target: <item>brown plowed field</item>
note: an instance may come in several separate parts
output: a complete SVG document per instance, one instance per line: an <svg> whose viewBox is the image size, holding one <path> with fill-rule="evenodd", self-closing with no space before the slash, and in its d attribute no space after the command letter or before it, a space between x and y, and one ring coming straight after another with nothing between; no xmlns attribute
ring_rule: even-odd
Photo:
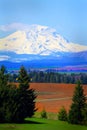
<svg viewBox="0 0 87 130"><path fill-rule="evenodd" d="M35 89L38 95L37 98L36 102L36 106L38 109L38 111L42 111L42 110L44 107L46 111L49 112L58 112L58 111L63 105L67 110L68 111L70 106L72 102L72 96L76 85L74 84L64 84L48 83L31 83L30 86L31 88ZM85 95L87 95L87 85L83 85Z"/></svg>

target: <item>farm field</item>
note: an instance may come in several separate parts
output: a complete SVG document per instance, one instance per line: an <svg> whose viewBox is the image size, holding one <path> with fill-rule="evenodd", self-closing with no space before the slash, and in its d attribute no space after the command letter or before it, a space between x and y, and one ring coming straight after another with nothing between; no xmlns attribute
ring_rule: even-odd
<svg viewBox="0 0 87 130"><path fill-rule="evenodd" d="M64 106L66 109L68 111L72 102L72 97L76 84L64 84L48 83L30 83L30 87L36 90L37 95L36 106L38 108L38 112L42 111L44 107L46 111L49 112L54 112L54 113L58 112L61 107ZM87 85L83 85L84 90L84 94L87 95Z"/></svg>

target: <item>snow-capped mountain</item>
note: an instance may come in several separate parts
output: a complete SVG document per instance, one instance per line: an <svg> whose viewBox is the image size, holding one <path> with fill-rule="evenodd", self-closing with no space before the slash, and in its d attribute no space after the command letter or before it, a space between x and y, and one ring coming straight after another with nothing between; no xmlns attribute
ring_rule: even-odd
<svg viewBox="0 0 87 130"><path fill-rule="evenodd" d="M53 54L59 55L60 52L78 52L85 51L87 50L87 46L83 46L78 44L76 44L69 42L57 33L56 30L50 28L46 26L34 25L30 25L32 26L28 26L30 27L24 30L19 30L4 38L0 39L0 51L9 51L13 52L17 54L27 54L44 55L55 55ZM5 54L3 55L7 58L5 55Z"/></svg>
<svg viewBox="0 0 87 130"><path fill-rule="evenodd" d="M87 46L79 45L81 44L72 43L63 38L62 36L57 33L55 29L52 29L46 26L34 25L30 25L32 26L28 26L28 28L18 30L6 37L0 39L0 66L3 64L8 68L12 70L16 69L14 68L18 68L22 65L26 66L28 69L28 67L33 68L56 68L65 67L65 69L69 67L66 66L72 66L68 68L71 69L73 65L75 70L76 69L79 67L80 70L86 68L87 71ZM68 72L68 69L67 70Z"/></svg>

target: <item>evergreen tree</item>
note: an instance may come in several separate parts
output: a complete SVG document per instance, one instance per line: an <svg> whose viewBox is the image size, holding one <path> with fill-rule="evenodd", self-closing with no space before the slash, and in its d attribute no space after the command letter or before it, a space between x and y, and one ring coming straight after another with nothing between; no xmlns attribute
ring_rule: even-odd
<svg viewBox="0 0 87 130"><path fill-rule="evenodd" d="M41 112L41 118L46 118L47 120L47 113L45 109L44 108Z"/></svg>
<svg viewBox="0 0 87 130"><path fill-rule="evenodd" d="M13 104L12 103L13 100L11 99L13 99L12 97L12 95L13 97L12 92L14 92L14 88L11 88L13 87L9 84L8 83L8 75L5 73L6 71L4 66L1 66L0 71L0 122L11 122L12 117L13 113L13 111L11 111L12 109Z"/></svg>
<svg viewBox="0 0 87 130"><path fill-rule="evenodd" d="M83 89L79 80L75 89L72 101L73 101L73 102L70 109L69 114L69 118L68 119L69 123L76 124L83 124L84 120L84 114L82 113L85 113L86 101L83 91Z"/></svg>
<svg viewBox="0 0 87 130"><path fill-rule="evenodd" d="M16 113L15 118L17 121L18 122L23 122L26 117L32 117L33 116L35 111L36 111L35 106L35 97L36 99L35 91L34 90L29 88L29 79L30 81L29 76L27 73L27 72L23 66L20 68L20 70L18 78L19 85L18 92L18 97L17 95L18 100L18 104Z"/></svg>
<svg viewBox="0 0 87 130"><path fill-rule="evenodd" d="M67 112L63 106L58 113L58 119L62 121L67 121Z"/></svg>
<svg viewBox="0 0 87 130"><path fill-rule="evenodd" d="M7 86L7 78L5 74L5 67L3 66L1 66L0 71L0 122L3 122L4 120L4 114L5 108L4 110L5 102L3 105L3 101L4 102L6 98L5 97L7 96L7 92L5 91L3 90L5 90L5 86Z"/></svg>

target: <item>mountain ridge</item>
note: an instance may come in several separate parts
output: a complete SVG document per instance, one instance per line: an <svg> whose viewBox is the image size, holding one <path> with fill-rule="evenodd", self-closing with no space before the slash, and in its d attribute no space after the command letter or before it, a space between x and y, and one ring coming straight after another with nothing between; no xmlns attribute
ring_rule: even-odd
<svg viewBox="0 0 87 130"><path fill-rule="evenodd" d="M76 52L85 51L87 50L87 46L85 46L69 42L60 35L53 29L50 28L46 26L35 25L31 25L30 28L23 30L19 30L4 38L0 39L0 51L5 50L14 52L18 54L34 54L38 55L36 54L45 55L52 55L53 53L62 52Z"/></svg>
<svg viewBox="0 0 87 130"><path fill-rule="evenodd" d="M11 70L17 69L20 68L21 65L23 65L27 68L59 68L59 71L61 67L64 72L66 68L67 72L69 69L73 70L87 70L87 46L83 45L77 44L70 42L62 37L59 33L57 33L55 29L52 29L46 26L34 25L33 25L28 28L20 30L17 31L6 37L0 39L0 67L3 63L8 68Z"/></svg>

